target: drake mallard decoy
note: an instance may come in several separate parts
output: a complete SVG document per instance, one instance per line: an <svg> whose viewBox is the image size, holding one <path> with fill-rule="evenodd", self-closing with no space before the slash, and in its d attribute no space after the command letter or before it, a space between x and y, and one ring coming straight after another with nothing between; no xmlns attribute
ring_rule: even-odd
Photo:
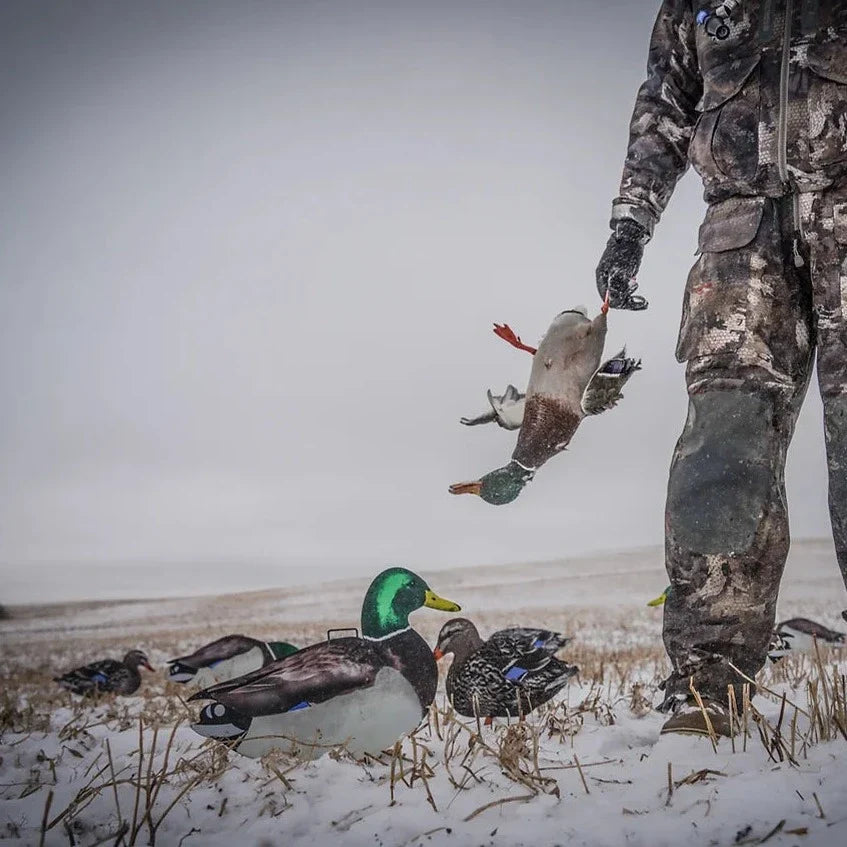
<svg viewBox="0 0 847 847"><path fill-rule="evenodd" d="M454 656L446 681L447 697L459 714L470 717L514 717L527 714L550 699L564 687L578 669L556 659L552 655L569 640L558 633L542 630L518 628L497 631L487 642L483 640L472 622L463 618L449 620L442 628L434 653L436 660L451 652Z"/></svg>
<svg viewBox="0 0 847 847"><path fill-rule="evenodd" d="M238 634L232 634L220 638L201 647L192 654L169 660L169 680L178 683L190 683L194 686L206 687L241 676L265 666L271 662L292 654L297 651L296 647L286 642L266 642Z"/></svg>
<svg viewBox="0 0 847 847"><path fill-rule="evenodd" d="M364 598L361 616L362 637L343 637L316 644L242 677L205 689L189 698L211 700L193 728L201 735L237 741L234 750L255 758L274 748L298 752L303 758L315 758L334 746L344 744L352 754L375 753L393 745L401 735L416 729L434 698L437 685L437 666L429 646L409 625L409 614L424 606L445 611L459 611L459 606L434 594L422 578L404 568L390 568L375 577Z"/></svg>
<svg viewBox="0 0 847 847"><path fill-rule="evenodd" d="M640 361L626 357L625 350L601 364L601 359L606 336L608 303L604 303L600 315L590 321L584 308L565 311L556 317L537 349L524 344L508 325L495 325L495 333L516 347L531 353L534 359L525 399L525 407L516 447L508 464L485 475L477 481L453 484L449 489L452 494L476 494L490 504L499 505L512 502L545 462L566 448L583 418L612 408L622 396L621 390L632 374L640 368Z"/></svg>
<svg viewBox="0 0 847 847"><path fill-rule="evenodd" d="M525 394L519 392L515 386L509 384L502 395L494 395L490 390L486 393L491 410L472 418L462 417L459 422L467 426L473 426L495 422L502 428L509 430L515 430L520 428L523 421L525 404Z"/></svg>
<svg viewBox="0 0 847 847"><path fill-rule="evenodd" d="M152 671L152 667L144 653L138 650L132 650L127 653L122 661L111 659L100 660L74 669L53 679L62 686L75 694L92 694L104 692L112 692L125 695L133 694L141 684L140 666Z"/></svg>

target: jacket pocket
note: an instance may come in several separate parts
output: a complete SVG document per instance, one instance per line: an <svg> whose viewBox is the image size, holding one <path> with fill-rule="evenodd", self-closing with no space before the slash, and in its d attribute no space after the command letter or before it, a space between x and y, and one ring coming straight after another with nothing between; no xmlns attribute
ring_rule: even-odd
<svg viewBox="0 0 847 847"><path fill-rule="evenodd" d="M809 44L807 62L810 73L808 102L809 108L809 155L812 168L821 168L834 163L847 160L847 33L843 30L830 30L831 38Z"/></svg>
<svg viewBox="0 0 847 847"><path fill-rule="evenodd" d="M759 159L758 135L761 104L758 68L761 57L754 53L711 68L704 76L703 96L698 106L701 112L689 150L689 158L697 172L707 181L722 177L737 180L752 180L757 175Z"/></svg>
<svg viewBox="0 0 847 847"><path fill-rule="evenodd" d="M676 351L677 361L684 362L697 357L734 353L743 345L747 330L748 295L751 268L750 251L742 250L753 242L760 228L766 201L764 197L730 198L710 206L699 233L698 246L699 258L689 274L683 300L682 318Z"/></svg>

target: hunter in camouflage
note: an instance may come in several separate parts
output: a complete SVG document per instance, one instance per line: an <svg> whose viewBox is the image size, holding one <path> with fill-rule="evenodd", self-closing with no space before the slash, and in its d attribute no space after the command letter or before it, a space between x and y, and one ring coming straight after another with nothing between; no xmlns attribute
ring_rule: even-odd
<svg viewBox="0 0 847 847"><path fill-rule="evenodd" d="M740 684L763 667L774 619L778 588L790 543L783 476L786 453L816 357L824 407L831 519L839 565L847 581L847 1L834 0L664 0L653 32L646 79L637 96L619 197L613 202L612 234L597 271L598 290L617 308L647 308L633 281L643 251L681 175L691 163L703 179L709 209L699 235L699 256L687 279L677 356L686 366L690 411L671 464L666 513L666 564L672 587L665 611L664 641L674 669L665 683L664 710L680 713L690 706L690 682L713 707L718 727L730 684L741 702ZM692 732L691 722L672 717L666 728Z"/></svg>

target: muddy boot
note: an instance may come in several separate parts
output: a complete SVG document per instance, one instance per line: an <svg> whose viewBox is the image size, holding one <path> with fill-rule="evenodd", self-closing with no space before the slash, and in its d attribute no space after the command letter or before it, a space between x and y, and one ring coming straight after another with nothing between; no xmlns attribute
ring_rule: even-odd
<svg viewBox="0 0 847 847"><path fill-rule="evenodd" d="M693 698L682 702L675 708L671 717L666 721L661 730L661 734L683 734L709 736L711 735L707 721L711 725L712 731L716 737L730 737L738 732L738 728L731 723L727 708L714 701L703 698L703 710Z"/></svg>

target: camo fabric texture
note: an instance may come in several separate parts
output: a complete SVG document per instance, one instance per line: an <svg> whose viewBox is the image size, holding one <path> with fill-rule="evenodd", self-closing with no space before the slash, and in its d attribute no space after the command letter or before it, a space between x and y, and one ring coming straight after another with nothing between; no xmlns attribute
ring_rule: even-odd
<svg viewBox="0 0 847 847"><path fill-rule="evenodd" d="M791 191L817 191L843 183L847 170L847 4L840 0L741 0L726 21L729 36L722 40L710 36L702 17L721 5L719 0L664 0L654 28L649 55L647 79L638 92L619 197L613 203L612 221L632 217L652 232L682 174L691 162L703 179L707 202L740 196L780 197ZM781 71L785 50L789 58L788 81L781 101ZM784 162L780 165L780 149L785 150Z"/></svg>
<svg viewBox="0 0 847 847"><path fill-rule="evenodd" d="M674 454L669 481L666 520L666 564L672 587L665 609L664 641L674 669L665 685L667 709L688 693L690 677L702 695L725 703L729 684L740 686L763 666L774 621L778 589L790 542L783 472L788 448L816 354L820 392L823 399L830 482L830 509L838 561L847 584L847 299L847 186L783 199L757 198L731 199L711 206L700 234L700 255L688 278L677 355L686 365L690 412ZM795 219L803 229L796 243Z"/></svg>

